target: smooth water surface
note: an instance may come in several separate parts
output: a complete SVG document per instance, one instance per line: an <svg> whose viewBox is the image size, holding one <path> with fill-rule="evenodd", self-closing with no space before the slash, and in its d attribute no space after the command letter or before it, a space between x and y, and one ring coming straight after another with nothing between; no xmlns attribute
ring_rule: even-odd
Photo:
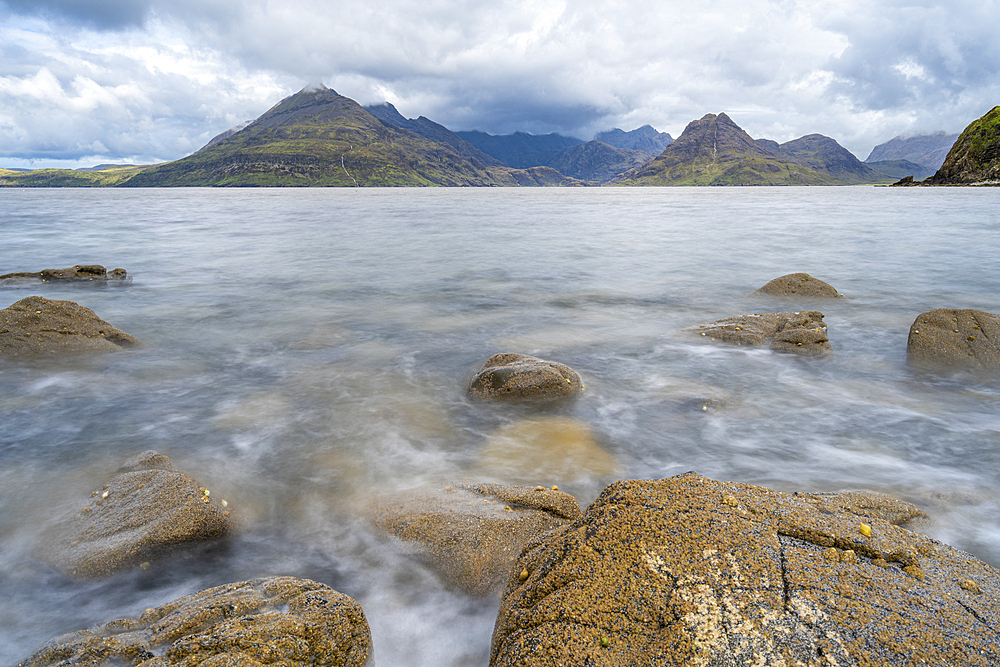
<svg viewBox="0 0 1000 667"><path fill-rule="evenodd" d="M1000 566L1000 381L964 374L934 376L906 366L907 329L918 313L941 306L1000 311L1000 190L851 188L0 190L0 274L92 263L127 268L135 282L124 288L60 285L0 287L0 309L31 294L76 301L146 343L140 351L64 360L0 359L0 660L13 665L56 635L126 616L223 582L280 574L314 578L356 598L369 617L378 665L484 666L499 600L449 593L429 570L365 521L368 499L423 484L467 479L560 486L586 504L614 479L665 477L692 470L713 478L754 483L792 492L871 488L916 502L934 518L929 534ZM129 456L153 448L224 498L243 519L241 534L222 547L195 549L150 568L95 582L72 582L45 565L39 536L47 524L79 505ZM463 391L485 359L499 351L523 352L566 363L583 376L587 391L570 404L535 407L472 404ZM824 311L834 355L819 360L709 343L682 329L734 314L808 308ZM803 270L836 286L848 299L798 304L746 296L773 277ZM518 437L568 418L604 459L519 448Z"/></svg>

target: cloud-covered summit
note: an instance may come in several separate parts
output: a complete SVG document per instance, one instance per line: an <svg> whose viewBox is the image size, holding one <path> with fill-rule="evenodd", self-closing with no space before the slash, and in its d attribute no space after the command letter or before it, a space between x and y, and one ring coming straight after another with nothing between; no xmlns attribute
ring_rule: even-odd
<svg viewBox="0 0 1000 667"><path fill-rule="evenodd" d="M391 101L405 117L426 116L454 130L481 130L495 134L556 132L586 139L615 126L628 130L647 124L677 136L690 120L723 108L753 136L785 141L815 131L835 138L859 156L897 134L943 130L956 132L1000 101L1000 43L993 35L1000 16L997 2L901 0L873 3L856 0L722 0L695 8L678 0L650 3L628 0L612 5L594 0L394 0L343 7L320 0L171 0L0 0L0 164L29 166L31 160L150 161L178 158L195 150L214 135L261 112L309 82L320 81L363 104Z"/></svg>

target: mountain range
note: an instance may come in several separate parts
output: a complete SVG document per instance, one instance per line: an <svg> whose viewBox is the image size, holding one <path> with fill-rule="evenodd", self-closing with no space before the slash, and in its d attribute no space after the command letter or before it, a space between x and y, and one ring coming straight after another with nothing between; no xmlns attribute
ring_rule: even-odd
<svg viewBox="0 0 1000 667"><path fill-rule="evenodd" d="M936 150L930 143L896 139L876 148L865 164L832 139L815 133L781 144L765 139L753 139L724 113L707 115L689 124L677 141L647 125L630 132L614 129L587 141L555 134L533 135L525 133L497 136L479 132L455 132L427 118L406 119L389 103L366 107L323 86L309 87L280 101L258 118L216 136L200 150L184 158L159 165L100 168L93 171L43 170L20 172L0 169L0 186L113 186L150 187L185 186L565 186L607 183L622 185L834 185L888 183L926 168L908 159L873 160L877 157L897 157L907 141L907 155ZM994 131L990 120L966 143L977 161L990 158L990 144L976 138ZM971 174L972 162L965 160L962 174ZM948 135L933 135L939 145Z"/></svg>

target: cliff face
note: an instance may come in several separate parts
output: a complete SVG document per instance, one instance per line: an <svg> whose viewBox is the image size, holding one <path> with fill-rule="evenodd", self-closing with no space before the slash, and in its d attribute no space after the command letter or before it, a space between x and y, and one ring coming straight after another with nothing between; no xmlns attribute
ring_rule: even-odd
<svg viewBox="0 0 1000 667"><path fill-rule="evenodd" d="M924 182L931 185L958 185L981 184L1000 185L1000 106L996 106L985 115L968 126L959 136L938 172Z"/></svg>

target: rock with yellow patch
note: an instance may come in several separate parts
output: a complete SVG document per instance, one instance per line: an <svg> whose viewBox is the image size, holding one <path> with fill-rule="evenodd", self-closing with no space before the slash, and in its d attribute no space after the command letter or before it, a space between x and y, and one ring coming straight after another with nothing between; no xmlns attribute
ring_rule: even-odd
<svg viewBox="0 0 1000 667"><path fill-rule="evenodd" d="M487 439L471 472L478 477L486 477L513 483L532 483L543 482L565 484L584 479L603 478L605 484L619 474L619 464L596 440L590 428L582 422L567 417L547 416L517 421L500 428Z"/></svg>
<svg viewBox="0 0 1000 667"><path fill-rule="evenodd" d="M361 667L371 664L372 648L369 628L361 607L355 600L315 581L290 577L274 577L227 584L184 597L143 613L140 617L119 619L104 625L68 634L53 640L18 667L54 667L66 665L111 665L153 667L239 666L278 665L285 667Z"/></svg>
<svg viewBox="0 0 1000 667"><path fill-rule="evenodd" d="M132 279L124 268L116 268L109 271L102 265L74 265L76 266L60 269L44 269L38 272L19 272L0 275L0 285L35 283L69 283L105 285L109 284L118 285L131 283Z"/></svg>
<svg viewBox="0 0 1000 667"><path fill-rule="evenodd" d="M140 341L99 318L93 311L74 302L31 296L20 300L0 312L0 354L9 356L28 355L72 354L102 352L112 352L140 346Z"/></svg>
<svg viewBox="0 0 1000 667"><path fill-rule="evenodd" d="M233 531L234 523L229 509L207 489L185 474L178 471L165 456L149 451L133 457L122 466L118 474L92 493L88 502L77 512L48 531L41 557L69 575L78 578L100 578L160 558L189 544L224 538Z"/></svg>
<svg viewBox="0 0 1000 667"><path fill-rule="evenodd" d="M515 559L530 539L567 524L581 516L579 504L572 496L563 492L538 487L464 483L442 488L423 488L393 497L377 499L370 516L375 525L415 547L416 554L432 568L449 588L475 595L486 595L497 592L507 580Z"/></svg>
<svg viewBox="0 0 1000 667"><path fill-rule="evenodd" d="M817 310L796 312L758 313L730 317L694 327L688 330L700 335L706 340L727 342L750 346L758 346L769 345L772 350L808 355L822 355L831 351L823 314Z"/></svg>
<svg viewBox="0 0 1000 667"><path fill-rule="evenodd" d="M798 298L844 298L833 286L806 273L798 273L788 274L772 280L752 293L752 296L765 295Z"/></svg>
<svg viewBox="0 0 1000 667"><path fill-rule="evenodd" d="M875 493L788 494L746 484L715 481L690 473L669 479L618 482L608 487L578 520L527 545L514 569L530 573L523 582L516 574L509 579L493 634L491 667L573 665L653 667L763 665L894 667L925 665L1000 665L1000 572L972 557L901 526L923 514L912 505ZM871 538L858 533L860 520L873 527ZM960 584L975 580L978 593Z"/></svg>
<svg viewBox="0 0 1000 667"><path fill-rule="evenodd" d="M953 309L941 308L921 313L911 325L907 342L908 361L914 365L936 369L972 369L993 372L1000 371L1000 314L970 309Z"/></svg>
<svg viewBox="0 0 1000 667"><path fill-rule="evenodd" d="M475 400L500 400L553 399L574 396L583 390L583 383L579 375L571 368L563 364L519 353L500 353L489 358L471 381L468 390L469 396Z"/></svg>

